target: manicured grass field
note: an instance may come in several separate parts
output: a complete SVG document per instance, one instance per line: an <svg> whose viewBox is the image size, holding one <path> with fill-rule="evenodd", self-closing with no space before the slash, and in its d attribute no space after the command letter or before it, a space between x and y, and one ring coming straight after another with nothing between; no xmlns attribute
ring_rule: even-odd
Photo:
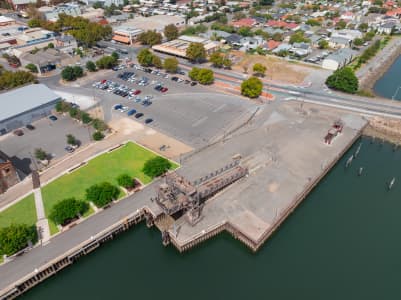
<svg viewBox="0 0 401 300"><path fill-rule="evenodd" d="M35 203L33 194L31 194L26 197L8 208L0 213L0 227L7 227L13 223L18 224L23 224L32 225L36 224L37 219Z"/></svg>
<svg viewBox="0 0 401 300"><path fill-rule="evenodd" d="M133 177L137 178L145 184L150 182L151 178L142 173L142 169L145 162L149 159L156 157L156 154L136 144L131 142L110 153L103 154L89 161L87 165L82 167L71 173L63 176L50 183L42 188L42 194L46 215L49 215L53 206L58 202L67 198L74 197L79 200L85 200L85 192L87 188L95 184L107 181L113 184L117 185L117 177L122 174L126 173ZM120 197L125 196L121 190ZM54 229L53 225L50 224L52 232ZM175 163L173 168L178 167Z"/></svg>

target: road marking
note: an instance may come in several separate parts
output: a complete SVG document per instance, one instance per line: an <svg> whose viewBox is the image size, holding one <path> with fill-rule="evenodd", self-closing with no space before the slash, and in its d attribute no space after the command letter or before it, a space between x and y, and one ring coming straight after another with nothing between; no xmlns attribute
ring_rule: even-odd
<svg viewBox="0 0 401 300"><path fill-rule="evenodd" d="M200 119L194 123L193 122L192 127L196 127L198 126L208 119L208 117L206 116Z"/></svg>
<svg viewBox="0 0 401 300"><path fill-rule="evenodd" d="M215 113L219 111L227 106L227 104L223 104L221 105L212 111L213 112Z"/></svg>

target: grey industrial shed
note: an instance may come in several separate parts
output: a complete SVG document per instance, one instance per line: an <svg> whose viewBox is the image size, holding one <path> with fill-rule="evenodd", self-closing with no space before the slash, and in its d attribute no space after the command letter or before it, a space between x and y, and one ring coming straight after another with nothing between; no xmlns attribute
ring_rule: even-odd
<svg viewBox="0 0 401 300"><path fill-rule="evenodd" d="M46 86L42 84L33 84L1 94L0 95L0 135L4 134L15 129L22 127L33 122L49 115L57 102L62 99Z"/></svg>

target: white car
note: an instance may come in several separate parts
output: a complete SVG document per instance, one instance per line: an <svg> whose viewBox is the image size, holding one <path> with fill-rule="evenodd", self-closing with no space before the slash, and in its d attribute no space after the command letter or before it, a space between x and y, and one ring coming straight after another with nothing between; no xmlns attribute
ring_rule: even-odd
<svg viewBox="0 0 401 300"><path fill-rule="evenodd" d="M124 106L120 109L118 110L123 113L129 110L129 108L125 106Z"/></svg>

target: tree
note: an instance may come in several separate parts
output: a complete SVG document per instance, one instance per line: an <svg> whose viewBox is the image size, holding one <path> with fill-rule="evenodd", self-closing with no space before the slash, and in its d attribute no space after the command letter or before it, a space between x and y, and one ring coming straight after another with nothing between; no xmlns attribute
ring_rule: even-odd
<svg viewBox="0 0 401 300"><path fill-rule="evenodd" d="M304 32L302 31L298 31L291 35L290 40L290 44L297 43L305 42L309 42L310 40L304 36Z"/></svg>
<svg viewBox="0 0 401 300"><path fill-rule="evenodd" d="M98 1L94 3L92 7L96 9L101 8L103 8L103 3L99 1Z"/></svg>
<svg viewBox="0 0 401 300"><path fill-rule="evenodd" d="M99 141L103 139L105 137L103 133L99 131L95 131L97 132L94 132L92 136L95 141Z"/></svg>
<svg viewBox="0 0 401 300"><path fill-rule="evenodd" d="M245 18L246 18L246 17L245 13L241 12L235 12L233 18L235 20L239 20Z"/></svg>
<svg viewBox="0 0 401 300"><path fill-rule="evenodd" d="M223 64L224 68L229 69L231 69L232 63L232 62L229 58L225 57L223 60Z"/></svg>
<svg viewBox="0 0 401 300"><path fill-rule="evenodd" d="M250 27L244 26L242 27L240 27L238 31L238 34L242 36L247 37L253 36L253 33Z"/></svg>
<svg viewBox="0 0 401 300"><path fill-rule="evenodd" d="M355 38L353 41L353 44L356 46L362 46L364 42L363 39L359 38Z"/></svg>
<svg viewBox="0 0 401 300"><path fill-rule="evenodd" d="M306 22L307 25L314 26L319 26L321 25L319 21L315 19L308 19Z"/></svg>
<svg viewBox="0 0 401 300"><path fill-rule="evenodd" d="M266 70L267 69L266 66L265 66L260 63L256 63L255 65L254 63L253 69L253 73L254 71L255 75L259 76L264 77Z"/></svg>
<svg viewBox="0 0 401 300"><path fill-rule="evenodd" d="M13 224L7 227L0 228L0 255L4 255L10 256L19 251L27 247L29 243L34 244L36 243L38 237L36 227L34 226L29 226L24 224L16 225L18 224Z"/></svg>
<svg viewBox="0 0 401 300"><path fill-rule="evenodd" d="M118 60L119 58L119 54L117 52L113 51L111 55L115 60Z"/></svg>
<svg viewBox="0 0 401 300"><path fill-rule="evenodd" d="M200 69L196 67L194 67L189 71L188 75L192 80L197 81L199 72L200 72Z"/></svg>
<svg viewBox="0 0 401 300"><path fill-rule="evenodd" d="M186 55L188 58L190 60L194 62L198 62L202 61L206 59L206 51L203 44L201 43L191 42L186 50Z"/></svg>
<svg viewBox="0 0 401 300"><path fill-rule="evenodd" d="M366 41L371 41L375 35L375 32L374 31L370 31L368 32L364 35L363 39L366 43Z"/></svg>
<svg viewBox="0 0 401 300"><path fill-rule="evenodd" d="M367 23L361 23L358 28L359 30L363 32L367 32L367 31L369 27Z"/></svg>
<svg viewBox="0 0 401 300"><path fill-rule="evenodd" d="M71 108L71 104L65 101L60 101L56 103L55 107L56 111L60 113L63 112L68 112Z"/></svg>
<svg viewBox="0 0 401 300"><path fill-rule="evenodd" d="M61 75L62 79L68 81L72 81L76 79L75 74L74 76L74 71L73 67L69 66L67 66L62 70Z"/></svg>
<svg viewBox="0 0 401 300"><path fill-rule="evenodd" d="M86 67L89 72L93 72L97 71L96 64L92 61L87 61L86 66Z"/></svg>
<svg viewBox="0 0 401 300"><path fill-rule="evenodd" d="M149 31L144 32L139 35L138 39L143 45L147 45L152 46L158 44L160 44L162 40L162 36L161 34L151 30L147 30Z"/></svg>
<svg viewBox="0 0 401 300"><path fill-rule="evenodd" d="M110 56L103 56L103 57L96 61L96 66L100 69L110 69L117 65L118 62L117 61L114 57Z"/></svg>
<svg viewBox="0 0 401 300"><path fill-rule="evenodd" d="M200 69L200 70L197 77L197 81L201 84L205 85L209 85L209 84L213 83L214 79L214 74L212 70L204 68L205 69Z"/></svg>
<svg viewBox="0 0 401 300"><path fill-rule="evenodd" d="M134 182L132 177L127 174L121 174L121 175L117 177L117 181L119 185L124 187L126 188L130 188L134 187Z"/></svg>
<svg viewBox="0 0 401 300"><path fill-rule="evenodd" d="M158 156L158 157L153 158L146 161L142 170L144 174L152 178L157 177L163 174L169 169L173 166L172 165L170 161L162 157Z"/></svg>
<svg viewBox="0 0 401 300"><path fill-rule="evenodd" d="M263 85L262 81L259 78L255 77L251 77L248 79L243 81L241 85L241 94L247 97L252 98L256 98L262 93Z"/></svg>
<svg viewBox="0 0 401 300"><path fill-rule="evenodd" d="M30 19L27 24L28 24L29 27L33 28L37 27L41 27L42 21L39 19Z"/></svg>
<svg viewBox="0 0 401 300"><path fill-rule="evenodd" d="M76 107L71 107L70 105L69 114L71 118L73 118L78 119L80 116L80 110Z"/></svg>
<svg viewBox="0 0 401 300"><path fill-rule="evenodd" d="M28 64L24 67L33 73L38 73L38 69L36 65L31 63Z"/></svg>
<svg viewBox="0 0 401 300"><path fill-rule="evenodd" d="M166 58L163 63L163 68L168 72L172 73L176 73L177 71L179 62L178 61L176 58Z"/></svg>
<svg viewBox="0 0 401 300"><path fill-rule="evenodd" d="M69 198L61 201L54 205L50 213L49 217L54 223L64 225L73 219L79 216L84 214L89 208L89 204L83 201L79 201L74 198Z"/></svg>
<svg viewBox="0 0 401 300"><path fill-rule="evenodd" d="M285 38L283 38L283 34L282 34L278 32L277 32L272 35L272 39L275 41L281 41Z"/></svg>
<svg viewBox="0 0 401 300"><path fill-rule="evenodd" d="M66 137L68 146L69 145L75 146L79 145L79 141L75 138L75 136L71 134L67 134Z"/></svg>
<svg viewBox="0 0 401 300"><path fill-rule="evenodd" d="M37 159L42 161L47 159L48 158L48 154L41 148L36 148L34 152L35 158L37 158Z"/></svg>
<svg viewBox="0 0 401 300"><path fill-rule="evenodd" d="M108 128L107 124L103 121L99 119L93 119L92 121L92 125L96 130L100 131L104 131L108 129Z"/></svg>
<svg viewBox="0 0 401 300"><path fill-rule="evenodd" d="M47 47L50 49L54 49L54 47L55 47L53 43L49 43Z"/></svg>
<svg viewBox="0 0 401 300"><path fill-rule="evenodd" d="M120 192L119 188L107 182L103 182L103 183L93 185L87 189L86 190L86 198L87 200L92 202L98 207L102 207L106 205L112 201L113 199L117 199L120 193Z"/></svg>
<svg viewBox="0 0 401 300"><path fill-rule="evenodd" d="M336 29L342 29L346 28L347 24L344 20L341 20L337 22L335 26Z"/></svg>
<svg viewBox="0 0 401 300"><path fill-rule="evenodd" d="M329 46L329 42L327 40L321 39L318 43L319 48L322 49L327 49Z"/></svg>
<svg viewBox="0 0 401 300"><path fill-rule="evenodd" d="M164 29L164 34L166 38L168 41L176 39L179 35L179 32L177 27L173 24L168 24Z"/></svg>
<svg viewBox="0 0 401 300"><path fill-rule="evenodd" d="M0 90L9 89L11 89L28 83L32 83L36 81L35 77L31 72L23 71L18 71L14 72L10 71L2 71L0 75Z"/></svg>
<svg viewBox="0 0 401 300"><path fill-rule="evenodd" d="M163 65L161 60L159 56L158 58L158 56L153 54L152 57L152 62L151 64L155 67L160 69L160 67L161 69Z"/></svg>
<svg viewBox="0 0 401 300"><path fill-rule="evenodd" d="M73 69L73 73L75 77L75 78L79 78L83 76L84 72L83 74L83 70L82 67L78 66L74 66Z"/></svg>
<svg viewBox="0 0 401 300"><path fill-rule="evenodd" d="M145 66L150 66L152 65L153 55L150 51L149 49L145 48L143 49L141 49L137 56L137 59L140 65Z"/></svg>
<svg viewBox="0 0 401 300"><path fill-rule="evenodd" d="M213 66L219 68L221 68L223 65L224 58L219 52L215 52L211 54L209 58L209 61L212 62Z"/></svg>
<svg viewBox="0 0 401 300"><path fill-rule="evenodd" d="M345 67L335 71L334 73L327 78L326 83L327 86L332 89L342 91L344 92L353 94L357 92L359 83L358 84L358 79L355 75L354 71L349 67Z"/></svg>
<svg viewBox="0 0 401 300"><path fill-rule="evenodd" d="M88 113L87 112L83 112L81 111L80 117L83 124L89 124L92 120L92 119Z"/></svg>

